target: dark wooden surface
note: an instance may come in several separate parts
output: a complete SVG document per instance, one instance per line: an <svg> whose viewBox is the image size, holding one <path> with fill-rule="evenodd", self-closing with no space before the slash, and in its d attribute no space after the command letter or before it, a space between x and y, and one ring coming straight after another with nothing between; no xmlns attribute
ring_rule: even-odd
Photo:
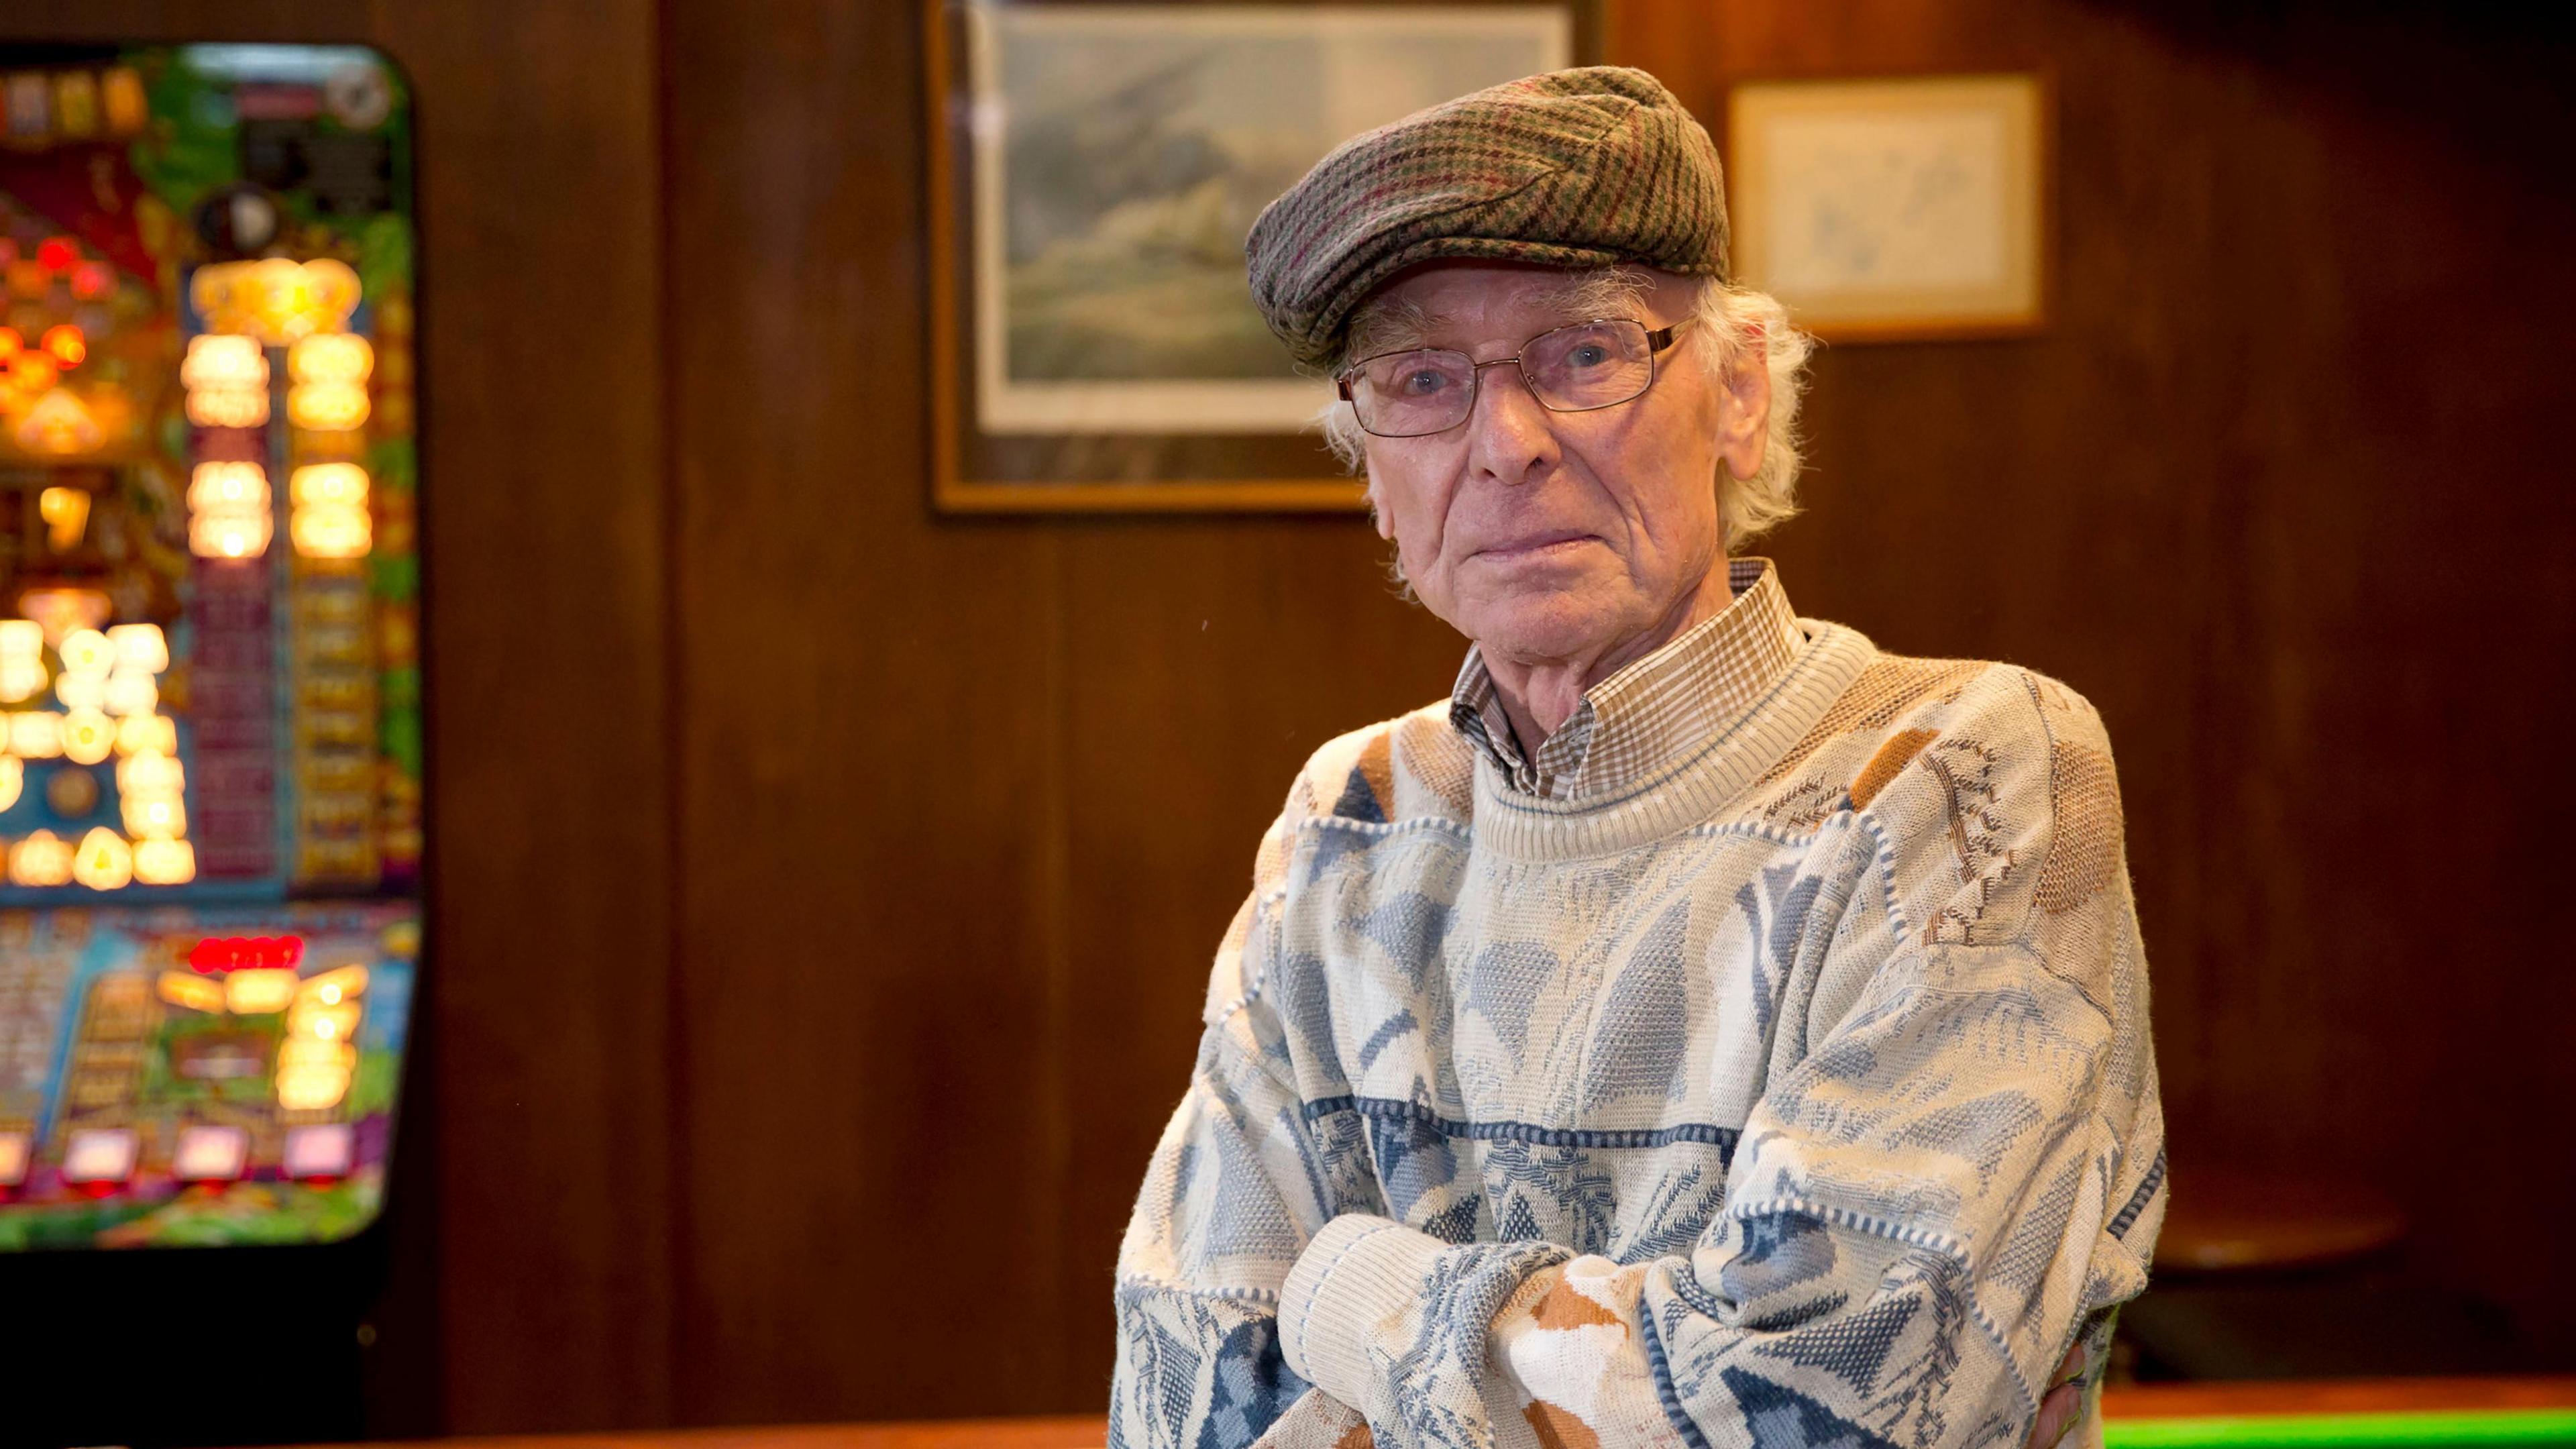
<svg viewBox="0 0 2576 1449"><path fill-rule="evenodd" d="M420 91L437 938L397 1212L403 1253L379 1345L387 1429L490 1432L1089 1410L1108 1377L1110 1257L1142 1161L1187 1070L1206 962L1295 764L1327 736L1444 691L1458 643L1389 595L1366 527L1347 519L936 519L926 508L919 10L910 0L361 3L32 0L0 20L6 34L376 40L407 64ZM2576 1212L2576 1058L2558 1044L2576 1000L2548 908L2571 862L2551 818L2576 660L2576 508L2561 459L2570 293L2564 53L2406 5L2358 21L2299 4L2228 22L2077 0L1803 6L1777 0L1612 0L1609 56L1653 67L1714 122L1728 83L1752 76L2045 66L2062 109L2057 321L2034 340L1833 348L1818 362L1809 514L1775 544L1798 603L1910 651L2007 657L2065 677L2102 706L2119 749L2177 1161L2265 1160L2375 1180L2413 1214L2426 1267L2576 1339L2568 1260L2527 1247Z"/></svg>

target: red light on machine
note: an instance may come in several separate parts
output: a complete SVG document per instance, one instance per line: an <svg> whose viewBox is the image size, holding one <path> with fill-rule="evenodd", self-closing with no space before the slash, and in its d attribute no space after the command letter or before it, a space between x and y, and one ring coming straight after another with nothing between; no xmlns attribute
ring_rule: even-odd
<svg viewBox="0 0 2576 1449"><path fill-rule="evenodd" d="M299 936L204 938L189 951L188 961L192 969L203 975L255 969L293 969L299 964L305 944Z"/></svg>
<svg viewBox="0 0 2576 1449"><path fill-rule="evenodd" d="M81 300L96 300L107 295L113 287L114 279L110 270L104 263L88 262L75 267L72 274L71 288L75 298Z"/></svg>
<svg viewBox="0 0 2576 1449"><path fill-rule="evenodd" d="M66 237L57 236L45 240L39 244L36 254L36 261L43 267L51 271L60 272L71 268L78 259L77 249L72 240Z"/></svg>

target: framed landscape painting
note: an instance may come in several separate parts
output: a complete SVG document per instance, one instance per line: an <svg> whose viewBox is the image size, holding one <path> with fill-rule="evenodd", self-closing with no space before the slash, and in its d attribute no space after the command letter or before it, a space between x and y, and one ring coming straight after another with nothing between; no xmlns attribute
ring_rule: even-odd
<svg viewBox="0 0 2576 1449"><path fill-rule="evenodd" d="M1299 372L1251 304L1242 243L1259 210L1347 137L1483 86L1577 63L1589 14L1576 4L1153 5L936 0L930 11L934 502L945 511L1354 510L1362 494L1326 451L1315 420L1333 398L1328 380Z"/></svg>
<svg viewBox="0 0 2576 1449"><path fill-rule="evenodd" d="M2050 231L2047 87L2035 74L1745 83L1730 94L1727 160L1735 269L1742 281L1777 295L1800 326L1832 342L2005 335L2035 331L2045 323Z"/></svg>

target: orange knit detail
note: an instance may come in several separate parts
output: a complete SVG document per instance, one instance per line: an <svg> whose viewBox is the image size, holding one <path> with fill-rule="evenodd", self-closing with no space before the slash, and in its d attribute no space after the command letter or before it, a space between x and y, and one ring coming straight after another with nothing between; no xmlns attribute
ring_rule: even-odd
<svg viewBox="0 0 2576 1449"><path fill-rule="evenodd" d="M2077 910L2111 883L2121 858L2124 818L2113 764L2109 754L2086 745L2062 741L2051 745L2051 843L2035 888L2035 904L2054 915Z"/></svg>
<svg viewBox="0 0 2576 1449"><path fill-rule="evenodd" d="M1593 1428L1572 1412L1546 1401L1533 1399L1522 1411L1544 1449L1600 1449L1600 1438Z"/></svg>
<svg viewBox="0 0 2576 1449"><path fill-rule="evenodd" d="M1622 1319L1561 1279L1532 1310L1533 1320L1539 1328L1553 1330L1568 1329L1597 1324L1619 1326L1624 1331Z"/></svg>
<svg viewBox="0 0 2576 1449"><path fill-rule="evenodd" d="M1910 728L1891 736L1869 760L1851 786L1850 795L1854 809L1866 808L1879 792L1905 768L1925 746L1938 737L1935 731Z"/></svg>

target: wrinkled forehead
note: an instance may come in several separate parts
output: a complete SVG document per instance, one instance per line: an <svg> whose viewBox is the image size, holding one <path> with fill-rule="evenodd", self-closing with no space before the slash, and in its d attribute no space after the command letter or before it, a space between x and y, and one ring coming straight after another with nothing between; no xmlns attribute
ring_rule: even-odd
<svg viewBox="0 0 2576 1449"><path fill-rule="evenodd" d="M1643 316L1653 277L1638 267L1571 270L1505 263L1445 262L1417 268L1391 280L1354 311L1345 357L1355 360L1386 352L1430 345L1468 350L1481 343L1515 344L1548 327L1594 318Z"/></svg>

